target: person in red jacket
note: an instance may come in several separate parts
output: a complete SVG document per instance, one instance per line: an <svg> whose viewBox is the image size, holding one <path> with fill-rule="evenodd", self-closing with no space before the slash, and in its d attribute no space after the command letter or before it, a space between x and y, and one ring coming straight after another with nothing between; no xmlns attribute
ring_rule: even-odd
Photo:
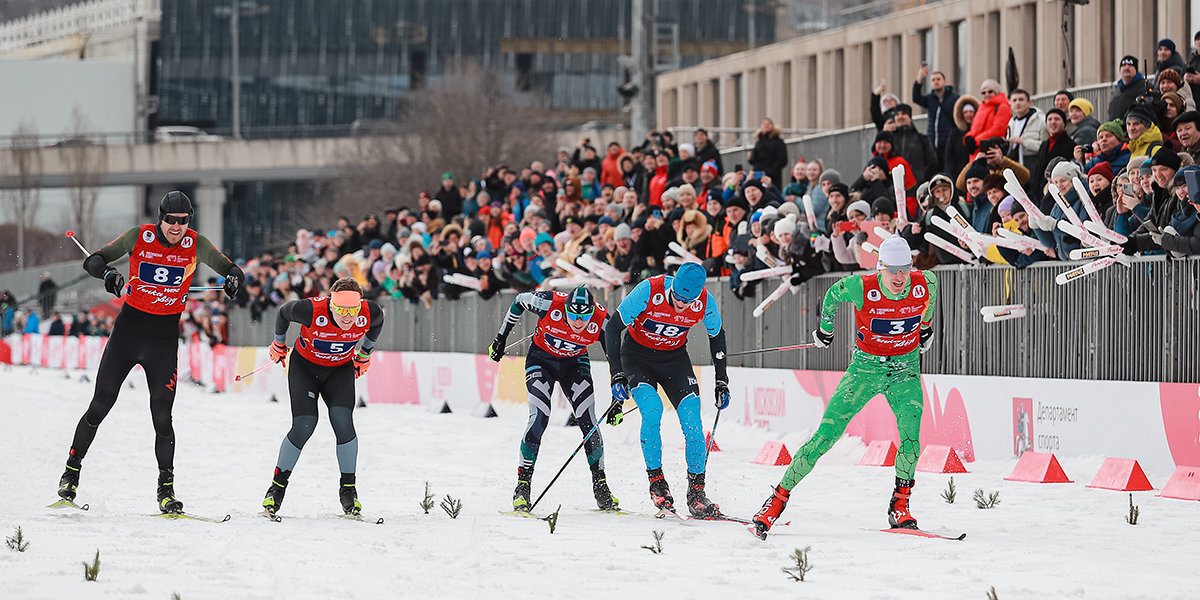
<svg viewBox="0 0 1200 600"><path fill-rule="evenodd" d="M612 184L615 188L625 185L619 164L619 158L624 152L624 150L617 141L610 141L607 148L607 153L602 162L601 175L601 185L606 184Z"/></svg>
<svg viewBox="0 0 1200 600"><path fill-rule="evenodd" d="M648 203L653 206L662 207L661 197L665 189L668 176L670 157L662 151L655 151L655 171L649 182L649 199Z"/></svg>
<svg viewBox="0 0 1200 600"><path fill-rule="evenodd" d="M975 116L968 134L977 144L983 140L995 137L1005 137L1008 125L1012 115L1009 100L1001 90L999 83L992 79L987 79L981 84L980 93L982 102Z"/></svg>

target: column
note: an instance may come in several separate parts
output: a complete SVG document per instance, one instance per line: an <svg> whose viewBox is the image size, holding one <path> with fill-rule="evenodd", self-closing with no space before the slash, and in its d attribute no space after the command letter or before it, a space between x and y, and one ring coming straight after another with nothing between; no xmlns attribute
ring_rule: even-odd
<svg viewBox="0 0 1200 600"><path fill-rule="evenodd" d="M194 199L196 218L193 228L209 239L218 250L223 250L223 209L227 198L226 189L222 182L209 180L210 181L202 181L197 185Z"/></svg>
<svg viewBox="0 0 1200 600"><path fill-rule="evenodd" d="M1056 3L1035 2L1037 23L1036 34L1040 41L1034 67L1037 71L1038 90L1034 93L1047 93L1056 91L1065 87L1065 76L1062 64L1064 50L1061 29L1062 7Z"/></svg>
<svg viewBox="0 0 1200 600"><path fill-rule="evenodd" d="M780 128L791 128L791 123L790 115L784 110L785 102L783 97L785 84L783 74L783 63L773 62L766 67L763 85L764 103L764 116L770 116Z"/></svg>

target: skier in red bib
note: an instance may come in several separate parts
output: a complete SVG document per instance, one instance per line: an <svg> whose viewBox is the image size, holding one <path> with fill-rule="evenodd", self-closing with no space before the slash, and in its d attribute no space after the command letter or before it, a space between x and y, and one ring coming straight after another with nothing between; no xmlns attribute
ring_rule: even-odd
<svg viewBox="0 0 1200 600"><path fill-rule="evenodd" d="M229 299L237 296L244 278L243 271L216 249L207 238L188 227L194 213L190 199L181 191L170 191L160 201L158 222L131 228L112 242L87 257L83 264L84 270L97 279L102 279L108 292L125 299L98 368L93 398L77 426L57 494L68 504L76 497L82 461L94 439L100 424L115 404L121 386L134 365L142 365L149 389L152 421L155 431L155 451L159 472L157 494L159 509L164 513L181 513L184 505L175 496L173 470L175 443L171 412L175 396L180 314L184 311L190 286L198 262L202 262L224 277L224 290ZM129 253L129 280L109 264Z"/></svg>
<svg viewBox="0 0 1200 600"><path fill-rule="evenodd" d="M570 403L576 423L586 438L584 448L592 475L594 496L600 510L619 510L619 503L606 483L602 436L596 428L595 395L587 348L598 340L604 348L603 332L608 320L607 310L595 300L587 287L579 286L569 293L540 291L519 294L508 311L497 335L488 350L492 361L499 361L504 355L508 336L526 310L540 317L525 361L527 394L530 417L520 445L520 460L513 498L514 511L529 511L532 476L542 437L548 424L553 400L553 388L556 382Z"/></svg>
<svg viewBox="0 0 1200 600"><path fill-rule="evenodd" d="M812 336L819 347L826 348L834 341L833 327L840 303L849 302L855 305L856 347L850 364L832 396L816 432L796 453L782 480L754 518L754 533L762 539L788 503L790 492L812 469L816 462L842 435L849 421L875 396L883 394L896 417L900 442L895 462L895 487L888 509L890 527L916 529L918 524L910 512L908 503L914 483L914 472L920 449L920 427L923 408L923 397L920 381L920 355L930 347L932 338L931 326L937 289L937 279L933 272L912 270L912 251L901 236L893 236L881 243L877 273L865 275L850 275L838 281L827 292L822 304L821 323Z"/></svg>
<svg viewBox="0 0 1200 600"><path fill-rule="evenodd" d="M368 372L371 353L382 329L384 318L382 309L374 302L362 298L362 289L354 279L345 276L332 284L329 296L288 302L279 308L275 326L275 338L269 349L271 359L287 368L292 416L291 428L281 444L274 474L262 505L267 515L274 516L281 506L289 479L303 447L314 431L318 418L317 396L325 401L337 444L336 453L340 472L339 499L345 515L359 515L362 508L356 493L356 464L358 443L353 421L355 402L355 380ZM291 322L301 324L300 333L290 354L291 365L286 364L289 357L286 335ZM361 349L354 351L361 339Z"/></svg>

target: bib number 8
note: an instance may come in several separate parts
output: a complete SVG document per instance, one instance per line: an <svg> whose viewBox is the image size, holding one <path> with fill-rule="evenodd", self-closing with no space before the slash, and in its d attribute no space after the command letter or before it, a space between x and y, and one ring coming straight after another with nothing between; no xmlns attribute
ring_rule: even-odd
<svg viewBox="0 0 1200 600"><path fill-rule="evenodd" d="M138 280L158 286L179 286L183 284L185 270L181 267L166 266L148 262L144 262L139 266L138 273Z"/></svg>

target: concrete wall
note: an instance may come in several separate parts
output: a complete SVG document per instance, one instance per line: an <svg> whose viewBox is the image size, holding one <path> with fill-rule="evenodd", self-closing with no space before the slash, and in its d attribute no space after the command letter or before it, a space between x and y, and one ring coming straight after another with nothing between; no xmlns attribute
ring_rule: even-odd
<svg viewBox="0 0 1200 600"><path fill-rule="evenodd" d="M960 0L916 8L851 26L802 37L709 61L696 66L658 76L658 126L756 127L763 116L773 117L781 127L837 129L869 123L867 100L875 84L884 79L889 90L911 103L911 86L923 57L932 56L931 69L944 71L955 89L976 93L983 79L993 78L1005 85L1004 66L1011 45L1022 86L1035 94L1111 81L1116 77L1116 62L1127 53L1147 61L1152 72L1156 42L1170 36L1186 56L1191 43L1197 9L1188 0L1092 0L1088 5L1072 7L1068 28L1075 55L1064 70L1065 47L1062 30L1065 3L1061 0Z"/></svg>

